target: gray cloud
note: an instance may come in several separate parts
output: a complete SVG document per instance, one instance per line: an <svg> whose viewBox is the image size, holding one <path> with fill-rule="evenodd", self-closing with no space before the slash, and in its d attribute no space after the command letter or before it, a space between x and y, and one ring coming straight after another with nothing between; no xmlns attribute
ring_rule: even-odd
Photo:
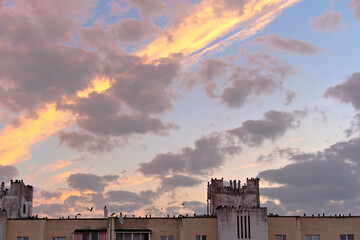
<svg viewBox="0 0 360 240"><path fill-rule="evenodd" d="M19 173L16 167L8 165L6 166L0 164L0 171L1 181L7 182L19 175Z"/></svg>
<svg viewBox="0 0 360 240"><path fill-rule="evenodd" d="M360 96L358 93L360 90L360 74L359 72L355 72L343 83L337 85L333 87L330 87L325 91L324 96L326 97L333 98L339 101L344 103L348 103L352 104L353 107L358 110L360 109Z"/></svg>
<svg viewBox="0 0 360 240"><path fill-rule="evenodd" d="M108 174L110 175L106 175L102 176L103 181L108 182L112 182L119 179L119 177L120 176L116 175Z"/></svg>
<svg viewBox="0 0 360 240"><path fill-rule="evenodd" d="M351 122L351 124L349 128L344 131L344 132L346 136L346 137L350 137L354 135L355 133L359 133L360 131L360 114L356 114L353 118Z"/></svg>
<svg viewBox="0 0 360 240"><path fill-rule="evenodd" d="M270 48L271 49L275 49L295 54L310 56L319 53L323 50L310 42L297 40L289 37L284 39L282 39L276 34L267 34L265 35L260 37L254 38L254 42L258 44L262 44Z"/></svg>
<svg viewBox="0 0 360 240"><path fill-rule="evenodd" d="M113 37L121 41L129 43L135 43L140 42L155 36L160 30L160 28L149 22L142 21L135 19L128 18L124 18L117 22L116 24L112 25L110 31L112 31Z"/></svg>
<svg viewBox="0 0 360 240"><path fill-rule="evenodd" d="M285 106L286 105L289 105L293 100L296 96L296 93L295 92L291 90L287 90L286 93L286 95L283 102Z"/></svg>
<svg viewBox="0 0 360 240"><path fill-rule="evenodd" d="M136 193L128 191L120 190L113 190L115 191L110 191L105 194L107 198L105 200L112 203L109 205L114 205L115 202L116 206L117 210L118 210L130 213L136 210L140 209L153 203L154 199L155 201L159 193L149 190L145 191L141 191L140 193Z"/></svg>
<svg viewBox="0 0 360 240"><path fill-rule="evenodd" d="M354 17L355 15L356 20L360 21L360 0L353 0L349 5L350 9L354 12Z"/></svg>
<svg viewBox="0 0 360 240"><path fill-rule="evenodd" d="M42 198L49 199L57 198L57 199L61 197L62 195L62 193L58 192L52 192L44 190L43 189L40 193L40 197Z"/></svg>
<svg viewBox="0 0 360 240"><path fill-rule="evenodd" d="M312 30L325 33L326 32L336 32L346 27L345 23L342 22L342 17L343 17L341 12L337 12L330 10L331 11L327 11L324 15L322 15L310 20L310 24L312 28Z"/></svg>
<svg viewBox="0 0 360 240"><path fill-rule="evenodd" d="M34 206L33 211L36 215L49 216L54 216L58 217L63 215L63 214L67 212L67 208L63 205L65 204L61 204L55 203L57 204L41 204L37 206Z"/></svg>
<svg viewBox="0 0 360 240"><path fill-rule="evenodd" d="M280 89L283 82L290 74L294 73L294 69L290 66L284 63L282 63L277 59L265 54L259 52L248 56L247 57L247 61L245 65L240 67L233 67L230 80L233 83L228 87L224 89L221 97L222 101L230 107L237 108L241 107L246 103L261 95L267 94L271 94Z"/></svg>
<svg viewBox="0 0 360 240"><path fill-rule="evenodd" d="M198 82L203 86L204 90L209 97L215 98L219 98L228 106L234 108L239 108L243 106L248 102L254 100L261 95L270 94L283 89L282 85L286 78L295 72L294 68L276 58L264 53L256 52L256 53L245 55L245 63L238 65L233 62L238 58L220 59L210 59L203 62L200 69L195 76L186 76L184 83L187 87L193 87L194 83Z"/></svg>
<svg viewBox="0 0 360 240"><path fill-rule="evenodd" d="M207 136L200 139L195 142L195 147L193 148L188 147L184 148L177 154L172 153L160 154L156 156L148 163L140 163L140 168L137 170L146 175L153 175L164 176L168 174L185 173L190 173L200 175L204 175L221 166L224 162L227 155L232 153L233 148L227 148L233 143L226 143L224 138L218 134L212 134L214 135ZM241 151L241 148L236 146L235 152Z"/></svg>
<svg viewBox="0 0 360 240"><path fill-rule="evenodd" d="M161 183L161 191L167 190L172 190L176 188L177 187L192 187L197 185L201 183L202 181L196 178L191 177L187 176L179 175L174 175L174 176L162 178Z"/></svg>
<svg viewBox="0 0 360 240"><path fill-rule="evenodd" d="M167 5L162 1L164 0L123 0L123 2L126 2L132 5L137 7L139 9L140 13L143 17L149 17L153 15L157 15L162 14L166 9L167 11Z"/></svg>
<svg viewBox="0 0 360 240"><path fill-rule="evenodd" d="M259 120L248 120L242 123L242 126L228 131L228 133L232 135L237 137L241 142L245 144L253 147L257 146L261 146L265 140L269 140L274 141L284 135L287 130L293 128L299 127L300 123L299 118L304 116L307 113L300 111L288 112L271 111L264 113L264 118Z"/></svg>
<svg viewBox="0 0 360 240"><path fill-rule="evenodd" d="M266 170L259 173L259 177L272 183L280 184L280 187L268 188L261 189L262 194L273 199L279 199L281 203L290 214L294 214L298 211L310 213L339 213L339 211L350 211L357 214L360 210L350 204L359 199L360 181L359 183L360 164L358 157L360 153L359 147L360 145L360 138L358 137L346 141L337 143L320 152L307 154L301 153L292 157L294 159L301 160L289 164L282 168L271 170Z"/></svg>
<svg viewBox="0 0 360 240"><path fill-rule="evenodd" d="M207 208L206 203L198 201L184 201L184 205L186 208L187 209L192 210L193 213L200 214L206 214L207 212Z"/></svg>
<svg viewBox="0 0 360 240"><path fill-rule="evenodd" d="M70 148L79 151L87 151L93 153L104 152L112 150L115 147L119 145L116 140L114 140L108 137L103 137L90 134L86 133L75 132L73 131L69 132L61 131L58 135L60 145L65 145Z"/></svg>
<svg viewBox="0 0 360 240"><path fill-rule="evenodd" d="M107 184L104 181L101 177L94 174L78 173L76 174L71 174L67 180L67 182L71 188L81 191L91 190L94 191L98 192L102 192Z"/></svg>
<svg viewBox="0 0 360 240"><path fill-rule="evenodd" d="M55 44L69 41L77 26L78 22L87 12L93 1L81 2L76 0L70 3L61 3L57 1L48 1L44 4L40 1L36 0L31 3L27 1L17 1L13 6L4 8L0 13L0 29L2 37L0 41L0 70L2 74L0 81L0 104L14 111L29 110L39 107L45 102L56 101L66 94L73 94L79 89L86 87L98 68L98 58L96 54L79 48ZM57 9L57 11L49 11L49 9ZM70 14L74 18L69 18Z"/></svg>

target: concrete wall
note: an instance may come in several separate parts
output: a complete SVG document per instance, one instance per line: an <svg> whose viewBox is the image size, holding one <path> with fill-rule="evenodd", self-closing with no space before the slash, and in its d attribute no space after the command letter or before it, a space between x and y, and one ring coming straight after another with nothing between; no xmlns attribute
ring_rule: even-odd
<svg viewBox="0 0 360 240"><path fill-rule="evenodd" d="M98 229L107 228L107 219L8 219L7 230L7 240L12 240L17 239L18 236L26 236L33 240L48 240L52 237L65 237L70 240L72 239L72 236L75 229Z"/></svg>
<svg viewBox="0 0 360 240"><path fill-rule="evenodd" d="M301 240L305 239L306 235L320 235L320 240L339 240L341 234L353 234L355 239L360 239L360 217L298 217L285 217L271 216L268 217L269 235L268 234L269 240L275 239L275 235L279 234L283 234L287 236L287 239Z"/></svg>
<svg viewBox="0 0 360 240"><path fill-rule="evenodd" d="M0 240L6 240L6 236L7 220L7 215L5 211L2 211L0 208Z"/></svg>
<svg viewBox="0 0 360 240"><path fill-rule="evenodd" d="M113 229L112 233L108 230L107 239L115 240L115 229L151 229L152 233L151 238L154 239L159 240L160 236L169 235L174 235L176 240L195 240L195 235L206 235L208 240L217 240L217 219L213 217L190 217L188 218L125 218L123 224L120 223L118 218L100 219L8 219L7 224L7 240L12 240L17 239L18 236L26 236L33 240L48 240L52 237L66 237L66 239L71 240L75 229L108 229L109 225Z"/></svg>
<svg viewBox="0 0 360 240"><path fill-rule="evenodd" d="M266 208L237 209L231 208L222 208L217 210L218 224L218 239L221 240L249 239L258 240L268 240L267 212Z"/></svg>
<svg viewBox="0 0 360 240"><path fill-rule="evenodd" d="M185 217L181 218L124 218L123 224L120 223L118 218L114 218L115 224L115 229L150 229L152 232L151 239L160 239L160 236L174 235L175 239L182 240L195 240L195 235L206 235L208 240L217 240L217 219L213 217Z"/></svg>

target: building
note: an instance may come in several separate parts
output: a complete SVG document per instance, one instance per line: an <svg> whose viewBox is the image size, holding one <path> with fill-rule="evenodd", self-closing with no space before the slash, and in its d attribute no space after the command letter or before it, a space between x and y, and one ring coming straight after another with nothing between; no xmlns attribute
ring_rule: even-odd
<svg viewBox="0 0 360 240"><path fill-rule="evenodd" d="M259 189L259 178L248 179L243 186L236 180L226 183L221 179L212 179L208 186L208 214L202 216L142 217L115 217L99 218L41 219L29 217L23 213L23 203L32 207L32 188L24 185L22 181L16 181L11 183L18 195L10 194L11 190L3 190L1 195L3 200L6 194L2 194L7 191L8 196L17 196L20 204L11 205L10 210L6 209L9 205L2 203L0 213L0 240L115 240L235 240L239 239L270 240L347 240L360 239L360 216L325 216L321 215L315 216L287 216L267 215L267 209L260 206ZM26 186L31 193L24 190ZM27 201L21 202L22 198Z"/></svg>

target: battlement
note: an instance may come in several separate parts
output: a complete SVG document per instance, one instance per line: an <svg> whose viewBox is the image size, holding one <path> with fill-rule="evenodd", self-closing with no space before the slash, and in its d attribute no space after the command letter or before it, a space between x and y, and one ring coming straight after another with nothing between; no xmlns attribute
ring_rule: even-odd
<svg viewBox="0 0 360 240"><path fill-rule="evenodd" d="M211 199L211 196L215 194L241 195L248 193L255 193L259 192L259 178L247 178L246 182L247 183L241 186L241 181L231 180L229 186L225 186L223 179L218 179L214 178L216 179L211 179L211 183L208 182L208 199Z"/></svg>
<svg viewBox="0 0 360 240"><path fill-rule="evenodd" d="M230 207L239 209L246 208L255 208L260 207L259 184L259 178L247 178L245 184L241 186L241 181L234 180L230 180L229 185L225 183L223 179L218 179L214 178L216 179L211 179L211 182L208 182L208 212L216 216L216 210L220 207Z"/></svg>

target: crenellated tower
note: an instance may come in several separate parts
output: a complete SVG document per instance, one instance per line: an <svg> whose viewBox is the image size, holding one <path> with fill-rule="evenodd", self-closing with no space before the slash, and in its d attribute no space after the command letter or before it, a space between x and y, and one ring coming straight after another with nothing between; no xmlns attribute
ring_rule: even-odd
<svg viewBox="0 0 360 240"><path fill-rule="evenodd" d="M16 181L11 180L9 189L5 188L4 182L1 183L0 196L0 209L5 210L8 218L23 218L28 217L32 215L33 191L33 187L29 185L24 184L23 180L14 180Z"/></svg>
<svg viewBox="0 0 360 240"><path fill-rule="evenodd" d="M208 205L208 214L217 216L218 220L218 240L252 239L255 240L268 240L267 215L267 209L264 207L260 207L259 178L251 178L246 180L246 184L242 185L240 181L232 180L228 183L224 183L224 179L214 179L208 184L208 197L207 201Z"/></svg>

